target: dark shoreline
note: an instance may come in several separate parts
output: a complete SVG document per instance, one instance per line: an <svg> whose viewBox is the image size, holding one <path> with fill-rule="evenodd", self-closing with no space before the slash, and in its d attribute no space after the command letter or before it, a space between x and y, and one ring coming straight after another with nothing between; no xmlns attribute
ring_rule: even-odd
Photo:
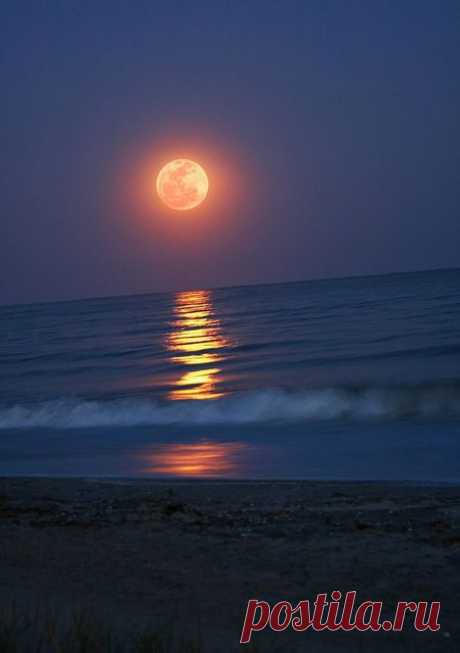
<svg viewBox="0 0 460 653"><path fill-rule="evenodd" d="M320 592L357 590L362 599L383 600L390 610L398 600L441 600L441 633L417 633L408 627L401 633L321 633L303 634L258 632L254 642L263 651L321 650L432 651L458 651L460 592L460 489L459 485L364 481L172 480L168 479L1 477L0 486L0 610L13 603L25 610L44 602L61 608L83 607L119 632L164 623L174 615L186 632L192 632L200 622L201 651L236 651L246 602L251 597L269 601L310 599Z"/></svg>
<svg viewBox="0 0 460 653"><path fill-rule="evenodd" d="M326 478L322 479L294 477L278 478L250 478L227 477L223 478L213 477L192 478L186 477L167 477L109 475L82 475L18 474L2 474L0 478L0 483L15 480L31 481L68 482L121 484L126 485L148 485L152 486L159 485L175 486L224 485L290 485L294 484L327 486L332 485L359 486L400 487L429 488L460 487L460 480L411 480L363 479L359 480Z"/></svg>

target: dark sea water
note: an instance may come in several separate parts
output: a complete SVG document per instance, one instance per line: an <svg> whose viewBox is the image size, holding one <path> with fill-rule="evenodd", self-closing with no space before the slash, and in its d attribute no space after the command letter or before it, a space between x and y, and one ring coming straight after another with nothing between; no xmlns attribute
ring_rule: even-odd
<svg viewBox="0 0 460 653"><path fill-rule="evenodd" d="M453 270L293 283L0 307L0 474L108 475L172 477L371 479L445 481L460 481L460 270Z"/></svg>

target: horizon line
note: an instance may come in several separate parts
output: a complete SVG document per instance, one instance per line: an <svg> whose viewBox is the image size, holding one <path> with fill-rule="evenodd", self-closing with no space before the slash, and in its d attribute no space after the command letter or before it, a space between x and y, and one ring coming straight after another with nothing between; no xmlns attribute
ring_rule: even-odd
<svg viewBox="0 0 460 653"><path fill-rule="evenodd" d="M460 270L460 266L428 268L377 273L363 274L359 273L342 276L325 276L283 281L253 282L207 287L190 287L173 290L163 290L106 295L86 296L67 299L43 300L36 300L29 302L0 303L0 309L10 307L55 304L116 299L132 297L142 297L154 295L164 295L197 290L218 290L243 288L259 286L272 286L313 282L332 281L343 281L352 279L393 276L409 274L419 274L433 272L446 272Z"/></svg>

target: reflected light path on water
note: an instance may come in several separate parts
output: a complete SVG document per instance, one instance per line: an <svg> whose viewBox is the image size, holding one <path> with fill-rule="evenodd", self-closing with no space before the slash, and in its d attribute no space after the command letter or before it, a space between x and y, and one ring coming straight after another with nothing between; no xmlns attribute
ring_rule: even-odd
<svg viewBox="0 0 460 653"><path fill-rule="evenodd" d="M215 318L211 296L211 292L206 290L180 292L176 294L174 312L176 318L172 324L172 331L166 339L166 348L172 354L170 360L176 364L193 366L197 368L186 372L175 382L175 387L170 391L168 398L174 400L197 399L203 400L220 398L226 393L218 388L219 381L222 371L219 363L225 358L223 349L230 344L230 340L223 336L219 320Z"/></svg>
<svg viewBox="0 0 460 653"><path fill-rule="evenodd" d="M182 372L174 382L168 393L168 400L211 400L219 398L227 394L221 386L223 379L222 362L229 357L228 347L232 344L231 340L223 335L220 321L216 318L212 300L212 291L204 290L179 292L175 295L174 318L170 325L171 329L164 342L172 366L182 367ZM152 445L136 456L140 465L140 473L161 476L208 478L213 477L239 477L247 467L247 460L251 447L243 442L215 442L203 439L190 443L165 443Z"/></svg>
<svg viewBox="0 0 460 653"><path fill-rule="evenodd" d="M249 449L248 445L240 442L220 443L202 441L197 443L185 444L178 443L157 445L141 455L144 466L142 470L143 473L167 476L194 477L207 477L238 476L244 467L244 455Z"/></svg>

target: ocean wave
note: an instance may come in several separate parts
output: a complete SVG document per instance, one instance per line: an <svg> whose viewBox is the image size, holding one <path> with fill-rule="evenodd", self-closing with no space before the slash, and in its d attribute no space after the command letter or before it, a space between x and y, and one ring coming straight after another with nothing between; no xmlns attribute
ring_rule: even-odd
<svg viewBox="0 0 460 653"><path fill-rule="evenodd" d="M283 422L348 419L354 420L391 419L407 417L425 418L460 417L460 385L439 385L433 386L406 386L379 388L374 387L313 389L295 393L279 390L268 390L242 393L224 398L202 401L179 401L163 402L152 399L129 398L104 400L92 400L65 398L34 404L17 404L0 409L0 429L52 428L61 429L100 427L120 427L182 424L187 425L214 424L249 424L278 421Z"/></svg>

